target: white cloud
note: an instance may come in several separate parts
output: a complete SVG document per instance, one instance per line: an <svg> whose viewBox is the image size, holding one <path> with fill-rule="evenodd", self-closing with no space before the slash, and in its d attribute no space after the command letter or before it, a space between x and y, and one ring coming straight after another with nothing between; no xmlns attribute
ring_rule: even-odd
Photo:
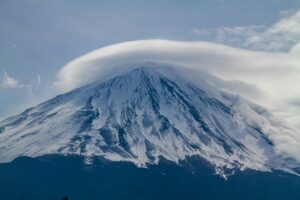
<svg viewBox="0 0 300 200"><path fill-rule="evenodd" d="M3 89L17 88L20 87L19 81L10 76L9 75L6 71L4 71L3 76L4 77L0 78L0 88Z"/></svg>
<svg viewBox="0 0 300 200"><path fill-rule="evenodd" d="M26 89L29 91L35 90L35 89L40 87L42 83L42 79L40 75L38 73L37 75L35 79L34 79L29 83L23 83L9 75L5 70L2 77L0 77L0 89L4 90L9 89Z"/></svg>
<svg viewBox="0 0 300 200"><path fill-rule="evenodd" d="M242 26L226 27L220 27L216 29L215 30L215 41L218 42L222 43L227 44L238 46L244 46L245 40L247 40L247 39L257 35L257 34L265 29L265 26L263 25L250 25L246 26Z"/></svg>
<svg viewBox="0 0 300 200"><path fill-rule="evenodd" d="M6 100L17 103L10 107L4 106L6 110L1 110L0 118L2 117L6 117L7 114L11 115L16 114L20 112L26 108L33 106L41 102L41 101L51 97L55 92L51 90L53 87L53 83L43 83L40 75L38 74L33 80L28 83L21 82L21 81L16 79L11 76L4 70L1 78L0 76L0 95L2 99L1 103L5 105ZM22 103L18 103L17 99L21 100ZM6 112L9 111L9 113Z"/></svg>
<svg viewBox="0 0 300 200"><path fill-rule="evenodd" d="M300 56L296 53L277 53L254 51L245 50L207 42L181 42L162 40L143 40L139 41L127 42L109 46L96 50L70 62L59 71L56 86L63 91L69 90L88 83L110 77L114 73L123 71L128 69L116 69L120 64L137 62L150 61L186 66L186 68L207 70L218 77L228 81L241 82L259 89L265 98L261 102L257 97L262 95L250 95L248 90L240 93L262 105L269 107L276 102L276 109L282 108L277 106L279 102L285 102L286 99L295 99L300 97L300 91L298 87L300 83ZM236 86L242 84L232 84Z"/></svg>
<svg viewBox="0 0 300 200"><path fill-rule="evenodd" d="M255 49L259 49L273 51L288 51L300 41L300 11L297 11L295 14L287 17L285 17L280 20L273 25L262 32L247 38L245 45L251 47Z"/></svg>
<svg viewBox="0 0 300 200"><path fill-rule="evenodd" d="M296 12L293 10L286 10L281 12L281 19L277 22L270 26L262 25L249 25L243 26L223 27L219 27L215 29L193 29L192 32L196 35L201 35L199 36L210 34L214 37L215 42L226 44L234 46L241 47L249 49L265 51L269 51L286 52L292 50L295 46L300 45L300 10Z"/></svg>

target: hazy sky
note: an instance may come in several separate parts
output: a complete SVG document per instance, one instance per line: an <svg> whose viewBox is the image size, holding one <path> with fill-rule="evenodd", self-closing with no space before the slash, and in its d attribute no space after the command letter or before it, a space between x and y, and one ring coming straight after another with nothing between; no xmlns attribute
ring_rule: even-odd
<svg viewBox="0 0 300 200"><path fill-rule="evenodd" d="M21 111L28 106L36 104L52 95L47 88L55 81L58 70L69 61L96 48L120 42L141 39L153 39L190 40L194 41L203 40L223 43L238 47L270 51L288 51L294 41L299 39L300 31L296 30L288 40L270 44L267 37L273 34L278 28L267 29L282 20L294 15L300 8L300 0L202 0L179 1L175 0L154 0L150 1L134 0L105 1L99 0L82 1L72 0L0 0L0 119ZM278 25L281 29L287 25Z"/></svg>

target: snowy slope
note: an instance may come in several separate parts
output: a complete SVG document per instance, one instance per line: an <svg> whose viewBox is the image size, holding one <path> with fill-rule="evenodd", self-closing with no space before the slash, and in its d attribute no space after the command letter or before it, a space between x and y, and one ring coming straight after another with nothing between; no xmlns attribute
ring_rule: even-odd
<svg viewBox="0 0 300 200"><path fill-rule="evenodd" d="M56 97L18 115L0 122L0 162L9 162L20 156L26 156L35 157L48 154L73 154L86 156L86 162L92 161L93 156L100 156L113 161L130 161L139 166L145 166L149 164L157 164L161 157L177 163L188 156L197 155L205 159L214 166L218 174L222 174L225 169L252 169L266 171L277 169L293 173L293 169L300 165L292 159L277 153L275 146L265 129L283 129L274 124L266 110L242 100L236 101L235 97L221 93L218 89L210 87L210 91L206 91L207 86L198 86L181 77L171 69L162 69L156 66L149 66L145 64L125 74L103 82L96 82Z"/></svg>

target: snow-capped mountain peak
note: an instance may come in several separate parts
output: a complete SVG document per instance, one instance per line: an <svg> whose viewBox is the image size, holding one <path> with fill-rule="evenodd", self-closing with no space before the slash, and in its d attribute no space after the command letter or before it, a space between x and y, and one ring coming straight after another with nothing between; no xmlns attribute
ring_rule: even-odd
<svg viewBox="0 0 300 200"><path fill-rule="evenodd" d="M86 156L87 163L93 156L100 156L112 161L130 161L139 166L145 166L149 164L157 164L162 157L176 163L190 156L198 156L210 162L215 168L217 173L222 174L224 169L252 169L265 171L277 169L294 173L297 163L291 159L277 153L275 146L264 130L263 124L273 125L267 114L261 107L254 107L245 101L236 102L221 93L215 88L211 88L215 92L207 91L206 86L196 85L182 77L171 68L162 69L155 65L145 64L129 72L105 81L95 82L54 98L35 107L31 108L20 114L0 122L0 162L8 162L20 156L26 156L35 157L48 154L81 155ZM242 109L238 109L241 103L250 111L257 114L261 118L248 120ZM220 93L215 97L213 93Z"/></svg>

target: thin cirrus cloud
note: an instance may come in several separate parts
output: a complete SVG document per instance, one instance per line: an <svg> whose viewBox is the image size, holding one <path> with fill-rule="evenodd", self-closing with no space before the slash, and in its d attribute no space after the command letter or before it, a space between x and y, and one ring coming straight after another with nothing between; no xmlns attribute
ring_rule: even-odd
<svg viewBox="0 0 300 200"><path fill-rule="evenodd" d="M300 10L293 15L288 17L286 17L280 20L272 26L267 28L266 30L261 33L259 33L248 38L245 43L246 46L249 46L255 49L260 49L272 51L287 51L294 47L295 44L299 43L300 39Z"/></svg>
<svg viewBox="0 0 300 200"><path fill-rule="evenodd" d="M3 76L4 77L0 78L0 89L5 90L7 89L18 88L20 87L20 85L19 81L10 76L6 71L3 72Z"/></svg>
<svg viewBox="0 0 300 200"><path fill-rule="evenodd" d="M40 75L38 73L37 75L35 79L34 79L29 83L23 83L15 78L8 74L6 70L4 70L2 76L1 78L0 76L0 91L15 89L28 89L28 91L32 91L35 88L40 87L42 83L42 79Z"/></svg>
<svg viewBox="0 0 300 200"><path fill-rule="evenodd" d="M10 73L4 68L3 71L0 75L0 121L8 116L14 115L27 108L35 105L48 98L54 94L51 92L52 84L54 83L48 82L44 82L39 74L35 77L29 82L24 82L24 80L17 78Z"/></svg>
<svg viewBox="0 0 300 200"><path fill-rule="evenodd" d="M256 50L267 51L277 51L284 52L292 50L298 43L298 47L299 46L300 36L300 10L292 14L284 14L282 18L271 26L266 26L262 24L255 24L243 26L225 27L221 27L214 29L210 30L204 29L193 29L192 32L193 33L200 36L209 34L213 35L216 42L221 43L237 46L241 46L245 48ZM300 49L299 47L297 49Z"/></svg>

